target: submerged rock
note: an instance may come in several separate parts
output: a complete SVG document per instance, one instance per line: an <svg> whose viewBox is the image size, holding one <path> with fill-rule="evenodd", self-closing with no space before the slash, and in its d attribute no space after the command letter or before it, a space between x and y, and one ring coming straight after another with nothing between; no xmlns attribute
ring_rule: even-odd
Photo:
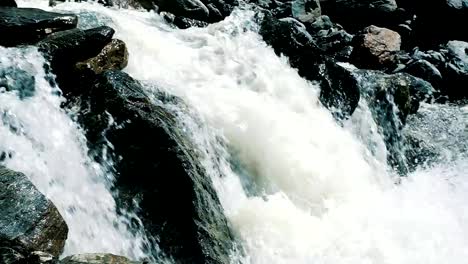
<svg viewBox="0 0 468 264"><path fill-rule="evenodd" d="M80 254L66 257L59 262L59 264L145 264L142 262L132 261L125 257L111 254L106 254L100 253L98 254Z"/></svg>
<svg viewBox="0 0 468 264"><path fill-rule="evenodd" d="M157 93L157 100L153 101L144 93L141 85L126 74L118 71L108 71L98 77L88 90L82 90L80 122L85 128L89 146L100 153L100 147L108 141L112 146L114 155L116 175L115 189L118 195L117 200L121 208L137 211L147 234L157 237L158 245L164 253L174 258L176 263L210 263L214 264L229 263L229 253L233 246L233 238L212 183L199 162L195 148L179 128L176 119L176 112L165 107L164 103L177 105L183 107L182 103L176 98ZM137 202L139 208L132 208Z"/></svg>
<svg viewBox="0 0 468 264"><path fill-rule="evenodd" d="M107 70L121 70L127 66L128 62L128 51L124 42L117 39L113 39L110 43L105 46L97 56L82 62L77 63L76 66L78 70L91 69L94 73L99 74Z"/></svg>
<svg viewBox="0 0 468 264"><path fill-rule="evenodd" d="M430 83L407 74L386 74L380 71L366 70L360 70L350 65L342 65L336 64L332 61L329 61L325 64L326 68L322 70L326 80L322 82L322 88L320 98L322 103L331 110L335 117L342 119L351 115L357 106L359 98L366 100L372 113L374 119L380 129L385 141L388 151L388 161L394 168L402 174L406 174L408 170L404 156L404 144L402 140L401 131L406 121L408 115L416 113L421 102L430 99L434 90Z"/></svg>
<svg viewBox="0 0 468 264"><path fill-rule="evenodd" d="M397 32L384 28L373 26L369 26L363 30L360 34L356 35L354 39L355 45L353 52L351 55L353 63L359 67L370 68L381 68L387 64L391 64L394 56L394 52L399 51L401 46L401 37Z"/></svg>
<svg viewBox="0 0 468 264"><path fill-rule="evenodd" d="M0 7L0 35L2 36L0 39L0 45L8 47L25 44L34 44L48 35L52 33L69 29L75 28L78 20L75 15L62 14L43 11L43 10L31 8L22 8Z"/></svg>
<svg viewBox="0 0 468 264"><path fill-rule="evenodd" d="M13 260L30 260L33 251L43 251L51 254L56 257L62 252L68 232L68 228L65 222L56 208L44 195L40 193L24 174L12 171L0 166L0 259L5 263L18 263L16 262L7 262Z"/></svg>

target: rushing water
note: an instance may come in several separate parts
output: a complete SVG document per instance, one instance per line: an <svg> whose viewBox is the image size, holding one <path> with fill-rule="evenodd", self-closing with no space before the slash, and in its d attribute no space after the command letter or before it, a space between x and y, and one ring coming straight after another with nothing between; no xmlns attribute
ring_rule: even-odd
<svg viewBox="0 0 468 264"><path fill-rule="evenodd" d="M340 127L318 101L319 87L301 78L288 64L286 58L278 58L259 36L249 10L238 10L223 22L201 29L177 30L170 27L157 14L132 10L107 9L94 3L67 3L56 6L55 10L80 14L80 28L106 24L116 29L116 36L128 44L130 59L126 72L145 83L149 94L157 86L185 100L203 123L197 123L188 115L181 115L181 121L204 156L203 163L211 175L228 219L241 238L246 254L239 259L244 263L360 263L390 264L395 263L465 263L468 258L468 180L466 174L468 160L462 155L465 148L450 148L450 162L444 159L430 167L417 170L399 184L394 184L394 175L385 162L385 147L365 103L361 103L353 117ZM6 162L8 167L27 173L33 181L59 208L71 229L66 253L106 251L137 257L142 257L143 237L133 235L123 227L125 219L116 216L114 203L108 188L110 176L100 165L94 163L87 157L83 134L75 123L59 107L61 99L45 80L46 76L42 68L44 61L34 50L1 49L1 65L18 67L35 76L37 93L32 97L21 100L12 92L0 94L0 109L8 119L0 127L0 146L14 154ZM420 131L428 142L438 138L443 149L443 138L454 137L453 133L432 133L430 126ZM21 6L34 6L48 9L46 0L19 1ZM465 109L455 117L466 123ZM11 125L21 126L21 133L12 133ZM213 167L220 167L223 173L219 176ZM463 128L454 133L467 133ZM458 145L466 145L463 139Z"/></svg>

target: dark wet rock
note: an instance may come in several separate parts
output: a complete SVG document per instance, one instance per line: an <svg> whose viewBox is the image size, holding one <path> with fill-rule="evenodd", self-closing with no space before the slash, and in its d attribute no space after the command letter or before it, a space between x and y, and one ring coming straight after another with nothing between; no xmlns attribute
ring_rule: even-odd
<svg viewBox="0 0 468 264"><path fill-rule="evenodd" d="M0 7L17 7L17 5L15 1L16 0L2 0L0 3Z"/></svg>
<svg viewBox="0 0 468 264"><path fill-rule="evenodd" d="M111 42L114 31L112 28L105 26L100 27L86 30L76 29L56 33L38 43L39 49L49 61L53 72L57 77L56 79L61 89L66 93L73 92L73 90L78 89L81 84L75 78L81 74L76 72L76 64L98 55L106 45Z"/></svg>
<svg viewBox="0 0 468 264"><path fill-rule="evenodd" d="M128 62L128 51L124 42L117 39L113 39L110 43L105 46L97 56L82 62L77 63L76 66L78 70L82 70L89 69L98 74L102 73L107 70L122 70L127 66Z"/></svg>
<svg viewBox="0 0 468 264"><path fill-rule="evenodd" d="M442 79L442 75L440 71L431 63L426 60L421 59L421 60L414 61L408 64L403 70L403 72L413 75L413 76L418 77L431 83L434 88L439 88L441 87Z"/></svg>
<svg viewBox="0 0 468 264"><path fill-rule="evenodd" d="M164 253L174 258L176 263L210 263L214 264L229 263L229 253L233 246L233 238L212 183L201 165L194 147L179 127L176 118L176 113L167 105L177 105L178 109L184 108L184 104L177 98L156 92L156 97L153 101L144 93L141 85L126 74L118 71L111 71L100 75L90 87L82 90L79 121L85 129L90 148L100 153L100 147L108 141L112 146L114 156L116 176L115 188L119 207L132 211L137 210L137 214L141 219L147 234L158 237L158 245ZM134 208L136 202L138 207Z"/></svg>
<svg viewBox="0 0 468 264"><path fill-rule="evenodd" d="M204 27L208 26L208 23L206 22L201 21L188 18L184 17L176 16L172 14L164 12L161 12L162 15L167 22L181 29L186 29L192 27Z"/></svg>
<svg viewBox="0 0 468 264"><path fill-rule="evenodd" d="M360 98L366 100L372 113L374 119L380 129L385 141L388 151L388 158L389 164L395 168L400 174L405 174L408 170L404 156L404 145L401 134L401 131L409 115L416 113L421 102L426 101L430 99L434 90L430 83L423 80L407 74L386 74L380 71L366 70L360 70L349 64L335 64L332 60L325 63L322 73L325 78L321 83L322 89L320 99L323 104L331 110L335 117L339 120L349 117L354 111Z"/></svg>
<svg viewBox="0 0 468 264"><path fill-rule="evenodd" d="M423 80L407 74L384 74L380 72L359 70L355 73L362 95L368 101L372 114L382 133L388 150L388 158L389 164L397 170L401 174L407 174L408 168L404 156L404 144L402 140L401 131L409 114L413 114L417 112L420 102L430 99L434 90L432 86L427 82Z"/></svg>
<svg viewBox="0 0 468 264"><path fill-rule="evenodd" d="M33 251L43 251L51 254L56 257L62 252L68 232L68 228L65 222L56 208L44 195L40 193L24 174L12 171L0 166L0 210L2 213L0 215L0 259L5 260L1 263L9 263L4 259L30 259Z"/></svg>
<svg viewBox="0 0 468 264"><path fill-rule="evenodd" d="M338 64L331 60L328 60L322 67L321 75L323 76L321 83L320 101L328 108L337 119L343 119L352 115L352 114L358 105L360 98L360 92L358 82L351 71L344 66Z"/></svg>
<svg viewBox="0 0 468 264"><path fill-rule="evenodd" d="M58 264L145 264L142 262L132 261L125 257L109 254L97 253L99 254L81 254L69 256L61 260Z"/></svg>
<svg viewBox="0 0 468 264"><path fill-rule="evenodd" d="M261 22L260 34L266 43L273 47L274 51L278 55L282 54L288 57L291 66L298 69L300 75L310 80L316 80L320 78L320 72L319 65L323 60L322 52L314 42L314 40L308 32L303 24L296 20L291 18L281 19L277 19L267 12Z"/></svg>
<svg viewBox="0 0 468 264"><path fill-rule="evenodd" d="M322 9L322 13L329 15L333 20L345 26L349 30L359 30L368 25L372 24L380 26L386 26L390 24L398 25L400 21L398 13L397 4L395 0L322 0L321 3Z"/></svg>
<svg viewBox="0 0 468 264"><path fill-rule="evenodd" d="M443 87L442 92L448 95L451 99L455 100L462 99L468 99L468 42L456 41L450 41L445 47L447 51L445 53L447 60L445 66L443 70L444 83Z"/></svg>
<svg viewBox="0 0 468 264"><path fill-rule="evenodd" d="M48 12L39 9L29 8L0 7L0 37L0 45L8 47L25 44L33 44L50 34L59 31L75 28L77 24L77 17L74 15L70 15Z"/></svg>
<svg viewBox="0 0 468 264"><path fill-rule="evenodd" d="M359 67L374 69L382 68L386 65L394 63L395 52L399 51L401 47L401 37L397 32L384 28L373 26L369 26L363 30L360 34L356 35L354 39L354 49L351 57L353 64Z"/></svg>
<svg viewBox="0 0 468 264"><path fill-rule="evenodd" d="M159 11L166 11L172 13L177 16L180 16L194 19L202 21L207 21L209 16L209 11L207 7L199 0L154 0L155 4L159 7Z"/></svg>

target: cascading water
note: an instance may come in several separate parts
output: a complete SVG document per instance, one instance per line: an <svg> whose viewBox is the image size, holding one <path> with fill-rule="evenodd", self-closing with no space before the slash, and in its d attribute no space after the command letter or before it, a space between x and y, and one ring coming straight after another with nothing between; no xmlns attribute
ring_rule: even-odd
<svg viewBox="0 0 468 264"><path fill-rule="evenodd" d="M58 89L50 85L51 75L44 72L45 60L35 48L26 48L22 49L12 48L8 49L0 47L0 65L3 83L8 89L0 92L0 143L4 166L27 174L38 189L48 197L56 205L69 227L69 233L64 254L69 254L102 251L131 256L135 258L145 257L142 250L144 239L134 235L126 229L125 219L117 215L115 202L108 188L113 176L106 172L106 168L94 162L88 157L85 138L78 126L60 107L63 100ZM30 90L22 89L24 84Z"/></svg>
<svg viewBox="0 0 468 264"><path fill-rule="evenodd" d="M213 179L226 214L236 233L240 236L245 253L238 260L245 263L464 263L468 257L468 181L464 173L468 161L459 153L454 153L458 158L416 171L395 186L392 173L385 163L385 148L365 104L361 102L359 109L343 128L336 124L331 115L318 101L319 88L299 77L296 71L289 67L286 58L278 58L257 34L252 12L239 9L224 21L202 29L177 30L170 27L157 14L132 10L118 10L87 3L68 3L59 5L54 9L80 14L81 28L106 24L116 29L116 36L127 43L131 59L126 71L146 84L147 92L151 94L153 87L161 87L170 93L181 97L190 105L203 124L196 123L189 115L181 114L180 120L205 157L203 162ZM38 187L58 205L72 230L68 244L69 252L101 249L139 257L138 245L127 245L136 239L122 228L114 228L106 224L120 221L115 215L113 200L102 180L95 180L103 172L86 157L82 136L76 126L59 108L59 97L39 93L27 100L12 99L9 106L29 133L19 136L5 129L2 133L18 140L5 140L5 144L16 154L7 162L7 166L29 173ZM19 2L23 6L37 6L47 9L45 1L30 0ZM43 112L39 119L32 119L29 114ZM36 111L33 102L27 109L25 104L36 101L39 105ZM221 168L222 176L218 175L214 167ZM32 61L42 61L36 54ZM95 208L81 205L97 204ZM43 75L36 64L35 71Z"/></svg>

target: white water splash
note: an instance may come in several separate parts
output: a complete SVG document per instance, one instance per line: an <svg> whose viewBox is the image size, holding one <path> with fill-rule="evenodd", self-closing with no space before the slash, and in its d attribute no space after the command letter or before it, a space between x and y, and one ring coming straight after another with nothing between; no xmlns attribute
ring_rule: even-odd
<svg viewBox="0 0 468 264"><path fill-rule="evenodd" d="M242 239L246 254L241 261L254 264L287 263L373 263L377 264L452 263L465 263L468 256L468 181L466 174L467 161L463 159L414 173L399 185L394 185L385 165L375 166L382 160L381 144L372 131L374 125L363 107L347 124L348 131L336 125L331 116L317 101L318 88L302 79L287 64L285 58L277 58L272 50L263 43L258 35L247 28L255 28L249 11L238 11L224 22L202 29L177 30L170 28L157 14L125 10L112 10L93 4L79 4L67 3L56 8L78 13L88 19L82 26L104 23L116 28L116 36L127 43L131 55L127 71L138 79L157 85L182 98L193 107L204 123L201 127L189 126L192 136L207 157L205 164L208 169L214 167L213 160L218 160L223 174L220 178L214 169L211 173L228 218ZM373 144L369 148L377 156L372 157L368 152L366 144ZM246 193L242 185L255 186ZM224 139L226 145L217 143L216 138Z"/></svg>
<svg viewBox="0 0 468 264"><path fill-rule="evenodd" d="M8 168L25 173L42 193L46 195L57 207L64 218L69 228L69 233L63 255L94 252L109 252L137 258L144 257L142 249L143 239L134 235L126 229L124 219L117 216L115 202L108 188L112 175L106 173L105 169L88 158L84 135L77 125L59 106L64 101L58 94L58 90L50 85L48 81L51 77L44 72L45 61L35 48L12 49L0 48L0 70L10 69L18 75L6 74L7 85L1 88L0 97L0 151L7 153L4 163ZM28 83L28 88L35 90L31 96L19 96L18 91L7 91L6 87L13 87L33 78L32 83Z"/></svg>

